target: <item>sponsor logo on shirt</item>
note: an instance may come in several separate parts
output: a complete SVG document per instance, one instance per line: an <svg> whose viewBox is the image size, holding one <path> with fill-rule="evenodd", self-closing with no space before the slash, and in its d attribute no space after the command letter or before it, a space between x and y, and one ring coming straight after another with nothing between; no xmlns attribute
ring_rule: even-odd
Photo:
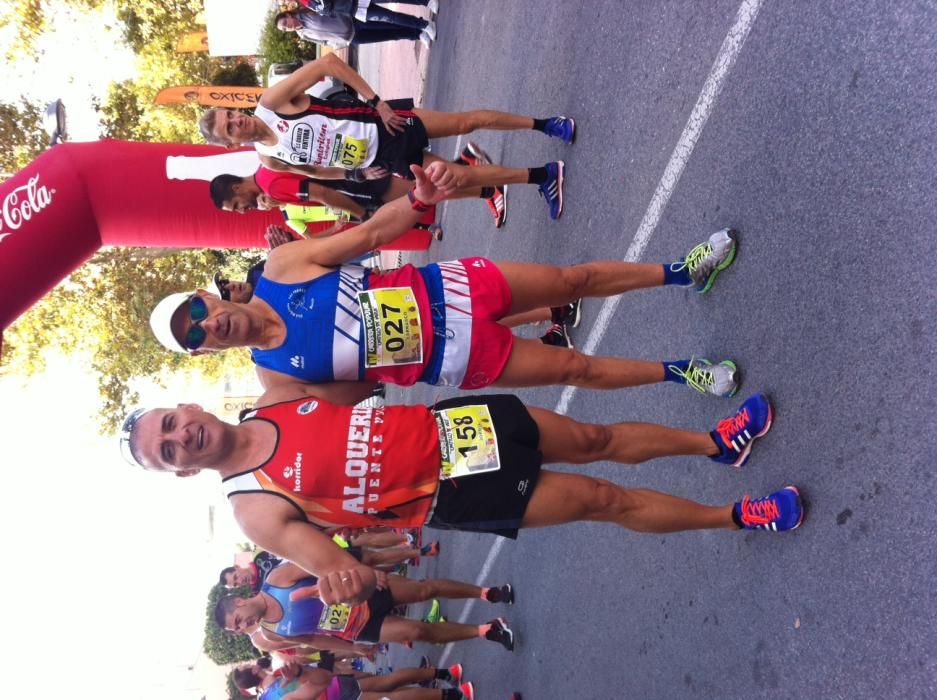
<svg viewBox="0 0 937 700"><path fill-rule="evenodd" d="M295 355L290 358L290 363L293 368L298 369L304 369L304 356L299 355Z"/></svg>
<svg viewBox="0 0 937 700"><path fill-rule="evenodd" d="M284 120L277 121L275 126L276 130L282 133L286 133L289 129L289 124Z"/></svg>
<svg viewBox="0 0 937 700"><path fill-rule="evenodd" d="M302 468L303 452L297 452L295 457L294 464L284 468L284 477L287 479L293 478L293 491L299 493L302 489Z"/></svg>
<svg viewBox="0 0 937 700"><path fill-rule="evenodd" d="M287 303L287 310L294 318L303 318L306 310L311 310L314 304L314 298L309 300L308 308L306 305L306 287L302 287L294 290L290 293Z"/></svg>
<svg viewBox="0 0 937 700"><path fill-rule="evenodd" d="M383 438L383 434L373 430L373 426L382 424L384 420L384 408L356 407L352 409L349 425L346 453L345 473L348 480L343 490L346 497L343 501L343 509L350 512L374 514L378 511L375 505L380 499Z"/></svg>
<svg viewBox="0 0 937 700"><path fill-rule="evenodd" d="M27 181L27 183L9 192L0 207L0 243L51 203L55 190L51 190L39 184L40 175L36 174Z"/></svg>
<svg viewBox="0 0 937 700"><path fill-rule="evenodd" d="M521 495L525 495L529 487L529 480L526 479L518 482L517 490Z"/></svg>
<svg viewBox="0 0 937 700"><path fill-rule="evenodd" d="M297 413L301 415L307 415L315 410L318 406L318 401L312 400L303 403L297 407Z"/></svg>

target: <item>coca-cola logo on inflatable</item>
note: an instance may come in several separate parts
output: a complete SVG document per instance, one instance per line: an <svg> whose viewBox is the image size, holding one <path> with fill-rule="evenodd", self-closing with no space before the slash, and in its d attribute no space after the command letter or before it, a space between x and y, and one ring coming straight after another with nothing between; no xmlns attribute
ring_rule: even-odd
<svg viewBox="0 0 937 700"><path fill-rule="evenodd" d="M39 174L30 178L27 183L9 192L5 198L0 209L0 242L17 230L26 222L50 204L55 191L39 184Z"/></svg>

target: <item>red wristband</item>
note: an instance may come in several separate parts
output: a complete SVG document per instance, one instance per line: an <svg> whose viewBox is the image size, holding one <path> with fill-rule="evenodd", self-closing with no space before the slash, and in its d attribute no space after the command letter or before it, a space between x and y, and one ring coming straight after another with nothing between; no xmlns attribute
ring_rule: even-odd
<svg viewBox="0 0 937 700"><path fill-rule="evenodd" d="M410 202L412 209L418 212L424 212L428 211L431 207L431 205L425 203L418 199L415 195L412 189L407 192L407 196Z"/></svg>

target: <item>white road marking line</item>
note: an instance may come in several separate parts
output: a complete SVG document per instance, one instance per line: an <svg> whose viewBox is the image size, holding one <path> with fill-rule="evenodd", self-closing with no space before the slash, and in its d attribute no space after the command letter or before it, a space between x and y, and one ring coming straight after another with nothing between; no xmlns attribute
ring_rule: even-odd
<svg viewBox="0 0 937 700"><path fill-rule="evenodd" d="M624 261L633 262L638 260L645 251L650 239L695 147L702 130L714 108L716 100L734 63L742 49L764 0L743 0L734 22L723 43L686 125L677 143L634 238L626 252ZM618 296L605 299L588 338L582 348L583 353L592 354L605 335L622 297ZM500 538L489 552L476 583L483 584L504 543ZM565 414L572 399L577 391L576 387L566 387L555 409L557 413ZM445 666L453 645L446 645L438 663L441 668ZM465 622L476 601L469 601L459 618L459 622Z"/></svg>

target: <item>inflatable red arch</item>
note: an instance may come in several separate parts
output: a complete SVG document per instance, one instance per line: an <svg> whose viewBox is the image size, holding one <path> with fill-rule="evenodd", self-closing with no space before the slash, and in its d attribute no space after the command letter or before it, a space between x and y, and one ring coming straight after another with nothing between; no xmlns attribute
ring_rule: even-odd
<svg viewBox="0 0 937 700"><path fill-rule="evenodd" d="M108 140L84 143L65 143L51 148L0 187L0 332L103 245L178 247L264 247L263 231L268 223L283 223L277 212L251 212L240 216L215 209L209 197L207 181L216 173L248 169L250 152L240 155L240 166L229 167L239 156L213 146L144 143ZM196 179L171 179L166 171L174 166L179 175Z"/></svg>

